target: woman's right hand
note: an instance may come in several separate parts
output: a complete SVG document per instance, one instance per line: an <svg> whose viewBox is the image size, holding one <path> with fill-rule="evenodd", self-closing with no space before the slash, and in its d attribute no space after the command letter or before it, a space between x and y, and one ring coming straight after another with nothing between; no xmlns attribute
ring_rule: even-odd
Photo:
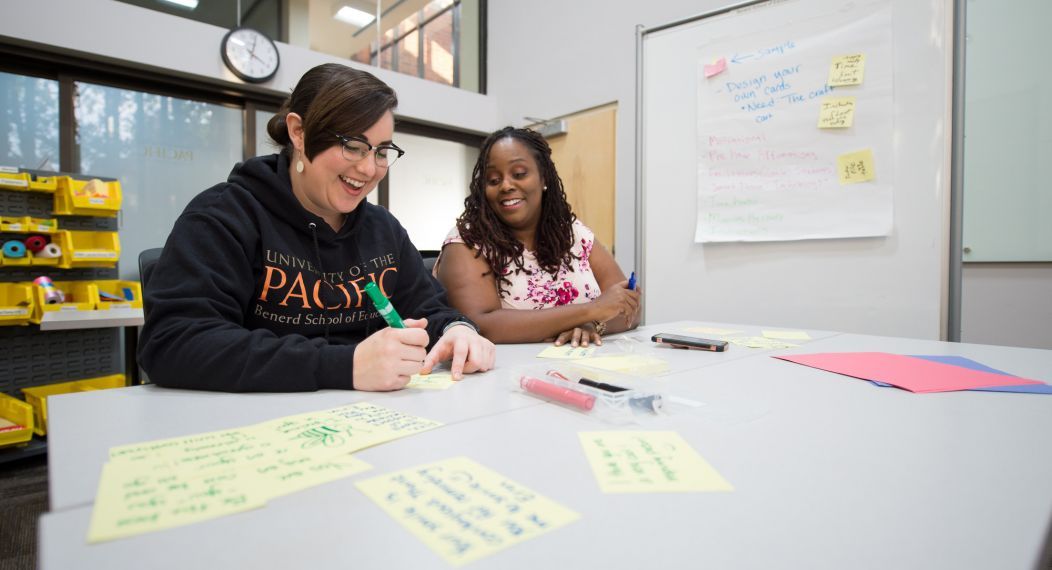
<svg viewBox="0 0 1052 570"><path fill-rule="evenodd" d="M640 304L640 295L639 291L628 289L628 281L624 280L605 290L594 302L600 311L599 316L596 320L603 322L607 322L621 315L628 317L632 317L637 314Z"/></svg>
<svg viewBox="0 0 1052 570"><path fill-rule="evenodd" d="M406 328L385 328L371 335L357 345L353 359L353 382L355 390L370 391L388 391L402 389L408 384L411 376L421 371L429 338L426 329L427 319L406 319L404 323Z"/></svg>

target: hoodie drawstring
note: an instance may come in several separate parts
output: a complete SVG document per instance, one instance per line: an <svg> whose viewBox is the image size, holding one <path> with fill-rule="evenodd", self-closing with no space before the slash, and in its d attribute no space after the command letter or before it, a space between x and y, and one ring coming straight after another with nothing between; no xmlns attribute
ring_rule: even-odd
<svg viewBox="0 0 1052 570"><path fill-rule="evenodd" d="M313 240L313 245L315 257L315 262L319 271L321 281L331 289L333 288L332 284L328 282L324 268L321 261L320 250L317 232L317 226L313 221L308 224ZM329 319L324 317L324 337L327 343L329 340Z"/></svg>

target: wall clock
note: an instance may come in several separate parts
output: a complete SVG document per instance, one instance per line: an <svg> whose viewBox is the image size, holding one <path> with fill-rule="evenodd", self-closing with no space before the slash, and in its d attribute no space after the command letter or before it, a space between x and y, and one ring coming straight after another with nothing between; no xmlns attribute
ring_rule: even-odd
<svg viewBox="0 0 1052 570"><path fill-rule="evenodd" d="M223 62L235 75L246 82L259 83L264 82L272 78L276 73L280 63L279 53L273 41L263 33L252 28L244 27L236 27L228 32L222 40L220 49Z"/></svg>

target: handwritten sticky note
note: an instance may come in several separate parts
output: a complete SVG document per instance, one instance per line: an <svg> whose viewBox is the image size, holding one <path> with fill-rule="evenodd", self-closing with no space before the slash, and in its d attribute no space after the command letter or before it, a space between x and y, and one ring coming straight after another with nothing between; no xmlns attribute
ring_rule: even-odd
<svg viewBox="0 0 1052 570"><path fill-rule="evenodd" d="M370 464L351 455L340 455L329 457L318 457L314 455L307 454L297 457L282 457L275 461L254 464L248 471L258 476L258 484L263 497L267 500L286 495L366 471L372 468Z"/></svg>
<svg viewBox="0 0 1052 570"><path fill-rule="evenodd" d="M574 347L570 345L566 345L556 346L552 345L541 351L537 356L539 358L562 359L574 359L591 357L596 350L598 348L594 346L582 347Z"/></svg>
<svg viewBox="0 0 1052 570"><path fill-rule="evenodd" d="M757 337L738 337L728 338L727 341L734 345L748 348L767 349L772 349L791 348L799 345L791 343L782 340L763 337Z"/></svg>
<svg viewBox="0 0 1052 570"><path fill-rule="evenodd" d="M831 64L828 82L828 86L837 86L858 85L863 82L864 72L865 58L863 54L850 54L834 58Z"/></svg>
<svg viewBox="0 0 1052 570"><path fill-rule="evenodd" d="M103 467L88 533L88 542L95 543L190 524L260 507L265 504L265 495L255 475L249 472L219 471L204 475L195 475L186 471L160 472L148 466L138 469L128 463L109 462Z"/></svg>
<svg viewBox="0 0 1052 570"><path fill-rule="evenodd" d="M458 457L380 476L356 483L357 487L390 516L450 564L459 566L562 527L579 518L577 513L465 457Z"/></svg>
<svg viewBox="0 0 1052 570"><path fill-rule="evenodd" d="M451 373L447 372L439 373L433 372L426 375L416 374L412 375L409 382L406 387L413 389L436 390L444 390L449 388L455 384Z"/></svg>
<svg viewBox="0 0 1052 570"><path fill-rule="evenodd" d="M762 330L762 336L769 339L792 340L811 340L811 338L806 331L792 330Z"/></svg>
<svg viewBox="0 0 1052 570"><path fill-rule="evenodd" d="M703 67L705 78L710 78L721 73L726 70L727 64L726 58L721 57L712 64L705 64Z"/></svg>
<svg viewBox="0 0 1052 570"><path fill-rule="evenodd" d="M718 328L714 327L689 327L683 329L684 332L714 336L728 336L742 333L743 331L739 330Z"/></svg>
<svg viewBox="0 0 1052 570"><path fill-rule="evenodd" d="M630 354L600 356L578 361L580 365L591 368L635 375L657 375L667 372L669 368L667 361L653 357ZM599 380L604 378L600 376L593 379Z"/></svg>
<svg viewBox="0 0 1052 570"><path fill-rule="evenodd" d="M844 185L869 181L875 179L875 171L872 150L866 149L860 151L844 154L837 157L837 166L840 184Z"/></svg>
<svg viewBox="0 0 1052 570"><path fill-rule="evenodd" d="M601 490L605 493L635 493L732 491L733 487L684 440L674 431L597 431L579 433L580 441Z"/></svg>
<svg viewBox="0 0 1052 570"><path fill-rule="evenodd" d="M853 126L853 119L855 108L855 97L826 97L821 100L818 123L818 128L847 128Z"/></svg>

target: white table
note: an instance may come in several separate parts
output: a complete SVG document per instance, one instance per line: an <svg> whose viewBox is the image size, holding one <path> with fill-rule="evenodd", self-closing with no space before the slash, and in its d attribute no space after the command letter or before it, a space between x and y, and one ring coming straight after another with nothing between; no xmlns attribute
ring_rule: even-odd
<svg viewBox="0 0 1052 570"><path fill-rule="evenodd" d="M146 387L63 396L52 404L51 465L52 512L41 518L40 568L298 568L302 567L447 568L446 564L355 488L356 480L463 454L582 514L578 522L470 564L470 568L606 567L817 568L1032 568L1042 554L1052 514L1052 456L1047 439L1052 432L1052 396L973 392L918 394L887 388L770 358L771 354L852 351L963 355L1018 375L1052 382L1052 351L971 345L810 331L815 340L795 349L760 351L732 346L726 354L679 351L667 353L674 372L655 381L664 392L704 403L629 429L675 429L736 488L730 493L611 495L600 493L575 435L578 431L623 429L516 392L509 376L517 364L531 362L540 345L500 346L499 369L444 391L383 394L344 392L252 396L187 392ZM85 540L98 473L112 445L250 424L275 417L366 400L447 423L444 427L358 452L374 470L272 501L265 508L184 527L91 546ZM673 330L681 324L650 328L633 336Z"/></svg>

